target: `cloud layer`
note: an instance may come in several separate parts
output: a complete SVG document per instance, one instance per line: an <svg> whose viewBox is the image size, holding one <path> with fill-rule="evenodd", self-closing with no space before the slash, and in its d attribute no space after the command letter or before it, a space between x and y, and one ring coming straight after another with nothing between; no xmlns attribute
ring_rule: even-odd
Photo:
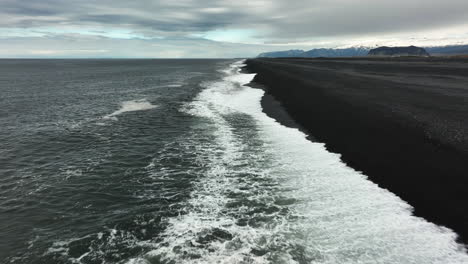
<svg viewBox="0 0 468 264"><path fill-rule="evenodd" d="M228 58L227 54L249 56L252 50L270 50L279 48L271 45L310 46L335 46L344 45L360 39L381 41L387 38L406 40L411 37L428 40L464 41L468 34L468 0L414 0L410 1L396 0L298 0L294 1L272 0L140 0L136 1L116 0L81 0L77 1L57 0L3 0L0 12L0 36L2 40L0 56L7 56L5 50L18 49L18 42L25 51L43 50L40 46L46 42L48 46L55 43L64 50L90 50L108 51L108 56L118 56L113 53L126 46L133 47L164 47L170 53L194 57L197 45L218 50L209 52ZM105 48L109 40L122 41L121 47ZM86 43L91 47L84 49L77 49L72 41ZM222 42L227 41L245 44L237 46ZM236 52L222 50L226 48L234 48ZM9 43L16 46L5 46Z"/></svg>

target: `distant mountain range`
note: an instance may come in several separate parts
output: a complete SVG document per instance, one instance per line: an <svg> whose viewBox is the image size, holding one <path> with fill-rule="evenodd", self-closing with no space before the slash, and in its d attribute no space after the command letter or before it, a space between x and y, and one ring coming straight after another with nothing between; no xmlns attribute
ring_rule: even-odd
<svg viewBox="0 0 468 264"><path fill-rule="evenodd" d="M451 45L449 46L431 47L427 47L426 50L428 52L432 55L464 55L468 54L468 45Z"/></svg>
<svg viewBox="0 0 468 264"><path fill-rule="evenodd" d="M313 49L308 51L300 50L293 50L281 51L269 52L261 53L258 57L278 58L283 57L346 57L363 56L367 56L372 48L366 47L350 47L352 48L336 49L328 49L324 48L318 49ZM437 56L438 55L457 55L468 54L468 45L449 45L451 46L428 47L423 48L431 55Z"/></svg>
<svg viewBox="0 0 468 264"><path fill-rule="evenodd" d="M313 49L308 51L300 50L290 50L284 51L268 52L262 53L257 57L267 57L272 58L277 57L275 58L284 57L343 57L362 56L366 56L371 48L361 47L351 47L353 48L337 49L325 49L327 48Z"/></svg>
<svg viewBox="0 0 468 264"><path fill-rule="evenodd" d="M306 52L303 50L288 50L286 51L268 52L262 53L257 56L259 57L302 57L300 56Z"/></svg>

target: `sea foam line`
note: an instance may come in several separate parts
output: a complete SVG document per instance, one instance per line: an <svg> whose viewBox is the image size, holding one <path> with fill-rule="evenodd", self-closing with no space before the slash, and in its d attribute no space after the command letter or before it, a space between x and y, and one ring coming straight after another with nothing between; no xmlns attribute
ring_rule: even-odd
<svg viewBox="0 0 468 264"><path fill-rule="evenodd" d="M324 263L415 263L468 263L468 258L465 248L455 242L457 235L449 229L430 223L423 219L412 215L412 207L392 193L369 181L366 176L346 166L340 159L340 155L328 152L323 144L310 142L303 133L296 129L284 127L263 112L260 102L264 92L259 89L245 88L230 103L236 110L253 116L257 120L263 138L268 140L269 145L265 150L270 152L276 157L271 176L280 178L283 186L292 190L289 194L296 202L290 206L298 217L296 221L290 222L291 239L305 246L305 255L311 262Z"/></svg>

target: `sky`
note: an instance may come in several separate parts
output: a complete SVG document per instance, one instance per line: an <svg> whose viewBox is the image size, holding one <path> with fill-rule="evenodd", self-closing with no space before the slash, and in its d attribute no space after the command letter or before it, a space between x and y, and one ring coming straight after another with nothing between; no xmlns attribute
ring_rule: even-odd
<svg viewBox="0 0 468 264"><path fill-rule="evenodd" d="M357 46L407 45L434 46L456 44L468 44L468 0L272 0L0 0L0 57L8 58L215 58L252 57L262 52L293 49L338 48Z"/></svg>

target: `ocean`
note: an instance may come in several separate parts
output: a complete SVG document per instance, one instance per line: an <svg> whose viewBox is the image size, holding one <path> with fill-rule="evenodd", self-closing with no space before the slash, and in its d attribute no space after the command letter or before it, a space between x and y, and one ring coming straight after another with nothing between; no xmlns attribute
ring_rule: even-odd
<svg viewBox="0 0 468 264"><path fill-rule="evenodd" d="M303 132L280 124L262 111L261 101L264 91L246 86L256 75L241 73L242 61L230 60L0 60L0 263L331 263L468 263L465 247L456 243L456 233L412 215L412 207L390 192L369 181L365 175L345 165L338 154L328 152L323 143L310 141Z"/></svg>

